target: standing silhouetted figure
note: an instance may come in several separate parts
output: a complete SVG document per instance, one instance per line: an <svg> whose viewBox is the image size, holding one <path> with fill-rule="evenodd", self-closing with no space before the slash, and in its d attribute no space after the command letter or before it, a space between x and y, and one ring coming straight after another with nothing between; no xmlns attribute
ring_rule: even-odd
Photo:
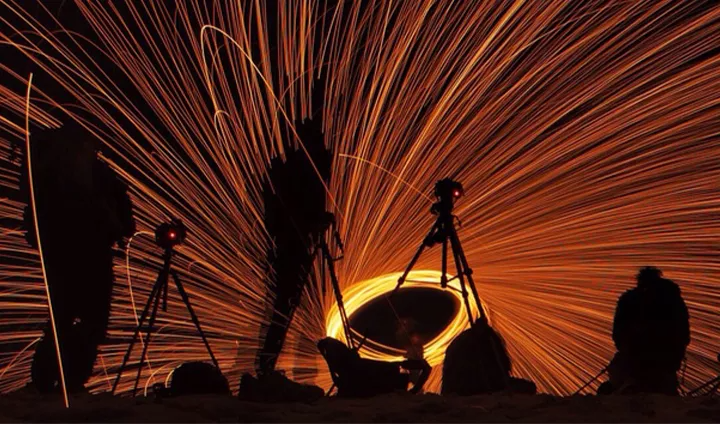
<svg viewBox="0 0 720 424"><path fill-rule="evenodd" d="M680 288L672 281L662 277L662 272L655 267L645 267L640 270L637 276L637 287L627 291L619 298L614 318L613 337L617 351L608 368L610 381L601 386L600 393L630 393L637 392L677 394L678 390L677 372L681 367L690 338L689 319L688 310L681 294Z"/></svg>
<svg viewBox="0 0 720 424"><path fill-rule="evenodd" d="M104 341L109 318L113 283L113 246L134 233L131 201L127 194L127 186L119 180L108 166L99 160L92 144L86 137L63 128L52 132L52 138L32 140L32 159L36 207L44 260L63 361L67 386L70 391L82 390L92 372L99 346ZM43 338L37 346L32 365L32 381L39 391L51 391L59 388L59 372L51 324L48 319ZM24 215L27 243L37 248L36 227L28 193L28 203ZM27 185L28 177L26 168L21 180Z"/></svg>
<svg viewBox="0 0 720 424"><path fill-rule="evenodd" d="M256 358L257 379L248 373L241 377L240 397L255 400L271 397L263 395L276 393L275 399L292 399L291 392L298 392L298 400L314 390L291 381L275 369L296 309L301 301L314 265L316 241L324 234L327 222L326 193L325 186L330 180L332 156L326 145L323 126L326 81L318 77L327 73L330 62L321 57L308 58L314 80L294 95L278 95L287 106L294 120L293 125L302 143L297 142L293 132L283 127L284 157L277 157L271 161L267 180L263 186L264 224L272 242L268 254L269 269L267 282L268 314L260 332L261 345ZM272 87L285 88L285 92L301 87L307 74L297 76L286 70L285 56L287 45L281 44L282 38L272 35L284 32L287 22L282 21L274 2L267 2L267 12L264 17L268 36L264 42L252 43L252 50L259 55L269 54ZM340 25L333 17L342 3L337 0L326 0L313 18L306 40L312 41L314 52L326 51L323 44L332 25ZM309 93L310 99L309 110L301 111ZM278 114L279 122L284 126L285 117ZM290 102L296 102L293 108Z"/></svg>
<svg viewBox="0 0 720 424"><path fill-rule="evenodd" d="M314 263L314 242L324 229L326 205L326 192L323 183L329 181L331 155L325 146L321 124L318 120L307 120L296 125L296 130L311 158L300 148L294 148L288 139L285 159L275 158L270 166L268 183L264 187L265 225L273 244L267 256L270 264L269 287L274 293L273 309L263 346L258 357L258 375L273 371L284 341L293 314L300 301Z"/></svg>
<svg viewBox="0 0 720 424"><path fill-rule="evenodd" d="M443 377L441 393L445 395L451 394L464 396L507 391L530 394L534 394L536 390L535 384L530 381L510 376L511 368L511 361L502 338L489 324L485 318L481 318L476 321L474 326L458 335L450 344L447 349L443 365Z"/></svg>

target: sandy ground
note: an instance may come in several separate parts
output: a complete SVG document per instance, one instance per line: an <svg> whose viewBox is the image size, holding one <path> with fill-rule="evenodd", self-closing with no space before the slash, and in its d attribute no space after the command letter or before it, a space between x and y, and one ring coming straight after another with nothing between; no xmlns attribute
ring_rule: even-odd
<svg viewBox="0 0 720 424"><path fill-rule="evenodd" d="M120 398L109 395L78 395L71 398L71 409L65 409L60 397L50 397L24 392L17 392L0 397L0 422L512 422L720 422L720 398L699 398L689 399L658 396L609 397L581 396L562 398L547 396L520 396L498 395L463 398L432 395L396 395L358 400L346 400L326 398L311 404L265 404L241 402L234 398L221 396L190 396L163 400L160 404L149 398Z"/></svg>

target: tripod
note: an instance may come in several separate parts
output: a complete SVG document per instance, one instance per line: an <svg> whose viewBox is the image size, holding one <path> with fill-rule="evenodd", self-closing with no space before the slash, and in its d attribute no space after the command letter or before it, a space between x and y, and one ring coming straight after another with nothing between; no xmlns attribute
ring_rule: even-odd
<svg viewBox="0 0 720 424"><path fill-rule="evenodd" d="M148 313L152 303L152 310L146 330L146 335L144 341L144 345L133 389L133 396L135 396L139 382L142 369L143 369L148 348L159 305L162 299L162 310L167 312L168 279L171 274L179 293L202 339L215 366L219 370L219 365L201 328L200 323L191 305L187 294L176 272L171 269L171 262L174 251L172 245L167 245L165 248L163 266L158 275L134 332L132 340L126 352L113 386L112 393L116 392L117 387L139 335L145 321L148 317ZM176 238L171 232L170 238Z"/></svg>
<svg viewBox="0 0 720 424"><path fill-rule="evenodd" d="M708 381L699 387L687 393L687 396L691 397L698 396L703 394L711 397L715 395L720 387L720 376L718 376Z"/></svg>
<svg viewBox="0 0 720 424"><path fill-rule="evenodd" d="M442 245L441 279L440 283L443 289L447 288L448 283L456 279L458 280L466 311L471 326L475 325L470 306L468 285L480 314L480 318L486 318L472 275L472 270L468 263L455 227L456 216L452 214L455 200L463 194L462 186L457 182L447 178L437 182L435 188L435 195L439 200L431 206L431 213L437 216L436 221L417 250L404 272L400 277L396 286L391 295L397 292L405 281L418 260L425 249L439 243ZM448 242L451 248L457 274L449 280L447 275L448 259Z"/></svg>
<svg viewBox="0 0 720 424"><path fill-rule="evenodd" d="M602 376L604 374L608 371L609 365L607 365L597 374L585 383L571 395L573 396L578 395L580 392L589 386Z"/></svg>
<svg viewBox="0 0 720 424"><path fill-rule="evenodd" d="M323 285L323 291L325 286L325 268L327 267L340 316L348 347L353 351L357 352L362 346L366 340L368 334L356 345L347 315L341 290L335 269L334 262L343 258L344 253L344 249L339 232L336 228L336 222L333 214L327 211L325 219L325 231L322 232L317 241L322 261L321 268L322 273L321 278ZM337 246L341 253L340 257L333 257L330 252L330 248L325 238L325 234L328 230L332 232L332 236ZM329 396L337 385L334 375L333 370L330 370L333 377L333 384L325 395Z"/></svg>
<svg viewBox="0 0 720 424"><path fill-rule="evenodd" d="M720 387L720 374L704 383L700 386L686 394L687 396L691 397L703 395L709 396L711 397L715 395ZM720 363L720 354L718 354L717 359Z"/></svg>
<svg viewBox="0 0 720 424"><path fill-rule="evenodd" d="M327 267L340 316L349 349L356 350L360 348L355 346L354 340L344 304L344 302L334 265L334 262L343 258L344 248L339 232L336 228L335 219L333 213L327 212L325 219L325 231L322 232L318 240L319 249L322 263L321 267L323 288L325 283L325 268ZM341 253L340 257L333 257L330 252L330 249L325 237L325 234L328 230L332 232L332 236L337 246Z"/></svg>

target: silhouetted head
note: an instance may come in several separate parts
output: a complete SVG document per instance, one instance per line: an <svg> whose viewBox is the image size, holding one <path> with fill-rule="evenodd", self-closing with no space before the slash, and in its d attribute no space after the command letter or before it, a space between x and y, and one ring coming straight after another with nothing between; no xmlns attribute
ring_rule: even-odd
<svg viewBox="0 0 720 424"><path fill-rule="evenodd" d="M638 287L647 287L651 285L659 282L663 280L662 275L663 277L662 271L657 268L653 266L646 266L640 269L636 277Z"/></svg>
<svg viewBox="0 0 720 424"><path fill-rule="evenodd" d="M396 327L395 336L396 340L400 346L406 347L412 344L412 338L417 336L417 321L411 318L402 318L397 322Z"/></svg>

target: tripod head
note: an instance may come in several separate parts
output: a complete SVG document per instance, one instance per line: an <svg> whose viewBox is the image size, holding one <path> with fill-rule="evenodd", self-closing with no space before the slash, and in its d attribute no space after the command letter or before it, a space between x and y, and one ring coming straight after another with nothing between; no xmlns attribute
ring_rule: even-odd
<svg viewBox="0 0 720 424"><path fill-rule="evenodd" d="M156 227L155 234L155 241L157 245L167 250L183 243L187 234L187 230L183 223L178 219L172 218L170 222L163 223Z"/></svg>
<svg viewBox="0 0 720 424"><path fill-rule="evenodd" d="M424 244L428 247L432 247L436 244L441 243L448 238L448 228L456 217L452 213L455 201L461 197L464 193L462 184L449 178L445 178L436 182L434 191L437 201L432 205L430 210L432 214L438 216L437 220L440 225L436 225L433 230L428 234L424 240Z"/></svg>
<svg viewBox="0 0 720 424"><path fill-rule="evenodd" d="M143 344L143 348L133 390L133 396L135 396L144 364L153 328L161 300L163 311L167 311L167 304L169 277L172 276L179 293L202 339L215 367L219 370L219 365L201 328L199 320L190 303L189 298L176 272L171 269L171 262L175 247L183 242L187 234L186 228L179 219L174 218L169 222L159 224L155 231L155 240L157 245L165 249L163 265L154 284L134 332L133 337L128 347L112 388L112 394L116 392L118 385L134 346L137 341L146 319L150 318L145 329L146 335Z"/></svg>
<svg viewBox="0 0 720 424"><path fill-rule="evenodd" d="M464 190L462 184L449 178L445 178L436 182L434 192L435 195L438 200L431 206L431 213L435 215L443 215L452 213L454 206L454 202L464 194Z"/></svg>
<svg viewBox="0 0 720 424"><path fill-rule="evenodd" d="M174 247L183 243L187 234L187 230L183 223L178 218L173 218L168 222L162 223L155 228L155 241L158 246L164 248L165 252L163 256L163 265L161 273L164 277L165 282L162 288L162 296L163 300L162 307L163 311L167 311L167 303L168 291L167 276L170 272L171 260L174 253Z"/></svg>
<svg viewBox="0 0 720 424"><path fill-rule="evenodd" d="M326 233L330 231L337 246L341 253L344 253L344 246L338 230L336 220L334 214L326 211L318 221L318 230L315 234L316 240L313 240L314 244L322 246Z"/></svg>

